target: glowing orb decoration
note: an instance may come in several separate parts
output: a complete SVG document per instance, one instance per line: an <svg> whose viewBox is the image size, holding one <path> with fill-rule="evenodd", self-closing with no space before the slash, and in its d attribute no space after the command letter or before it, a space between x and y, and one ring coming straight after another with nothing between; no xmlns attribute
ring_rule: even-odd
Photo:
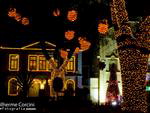
<svg viewBox="0 0 150 113"><path fill-rule="evenodd" d="M102 34L106 34L108 31L108 24L100 23L98 25L98 32Z"/></svg>
<svg viewBox="0 0 150 113"><path fill-rule="evenodd" d="M57 7L57 9L53 11L53 16L56 16L54 17L60 16L60 11Z"/></svg>
<svg viewBox="0 0 150 113"><path fill-rule="evenodd" d="M23 17L21 21L22 24L25 25L29 25L29 19L27 17Z"/></svg>
<svg viewBox="0 0 150 113"><path fill-rule="evenodd" d="M21 21L21 15L18 13L17 12L15 17L14 17L16 21L19 21L17 22Z"/></svg>
<svg viewBox="0 0 150 113"><path fill-rule="evenodd" d="M75 35L75 31L71 30L69 30L65 32L65 38L68 40L72 40L73 39Z"/></svg>
<svg viewBox="0 0 150 113"><path fill-rule="evenodd" d="M61 48L60 53L61 58L66 59L68 56L68 52L64 50L63 51Z"/></svg>
<svg viewBox="0 0 150 113"><path fill-rule="evenodd" d="M8 12L8 16L11 17L15 17L16 15L16 8L10 8Z"/></svg>
<svg viewBox="0 0 150 113"><path fill-rule="evenodd" d="M80 52L80 48L78 47L77 46L74 52L74 54L78 54Z"/></svg>
<svg viewBox="0 0 150 113"><path fill-rule="evenodd" d="M77 20L77 15L78 15L76 10L69 10L67 15L67 19L72 22L76 20Z"/></svg>
<svg viewBox="0 0 150 113"><path fill-rule="evenodd" d="M85 37L79 37L78 40L80 45L80 49L83 51L85 51L89 49L91 45L92 44L88 41L87 40Z"/></svg>

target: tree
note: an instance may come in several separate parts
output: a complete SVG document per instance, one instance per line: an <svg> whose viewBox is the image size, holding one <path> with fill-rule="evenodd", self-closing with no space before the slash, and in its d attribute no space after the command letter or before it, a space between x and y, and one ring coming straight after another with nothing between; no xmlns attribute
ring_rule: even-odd
<svg viewBox="0 0 150 113"><path fill-rule="evenodd" d="M32 76L31 73L30 75L28 71L27 73L27 71L23 69L23 71L17 76L17 80L19 88L20 88L20 93L19 91L20 94L19 95L25 98L26 97L28 96L30 86L32 85L32 82L35 77L36 76Z"/></svg>
<svg viewBox="0 0 150 113"><path fill-rule="evenodd" d="M55 55L60 56L63 58L63 62L58 68L57 65L55 58L50 56L48 51L46 49L45 45L45 41L41 41L40 43L43 53L48 61L52 68L51 77L53 81L54 85L53 83L54 87L52 88L54 88L56 92L60 92L62 88L57 86L55 86L59 84L60 81L60 84L64 83L66 68L67 65L71 57L72 56L78 54L80 52L82 52L88 50L90 48L91 44L85 37L79 37L78 39L79 43L79 47L74 48L70 51L64 50L62 50L62 48L56 48L56 53L57 51L57 49L60 49L59 53ZM61 77L61 81L60 79Z"/></svg>
<svg viewBox="0 0 150 113"><path fill-rule="evenodd" d="M143 17L142 21L139 23L137 32L134 34L129 24L129 20L127 10L126 12L125 1L123 0L111 0L110 4L112 21L115 27L115 37L117 41L119 56L120 60L122 77L123 87L123 99L122 108L124 111L137 112L147 112L147 106L148 108L146 94L144 85L147 67L148 55L150 52L150 31L150 16Z"/></svg>

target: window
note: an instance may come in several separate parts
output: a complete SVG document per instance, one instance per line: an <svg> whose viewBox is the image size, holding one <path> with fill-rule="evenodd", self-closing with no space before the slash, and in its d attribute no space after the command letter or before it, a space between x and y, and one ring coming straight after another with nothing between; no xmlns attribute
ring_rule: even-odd
<svg viewBox="0 0 150 113"><path fill-rule="evenodd" d="M51 66L47 60L46 59L44 55L29 55L28 58L28 71L50 71L51 70Z"/></svg>
<svg viewBox="0 0 150 113"><path fill-rule="evenodd" d="M13 96L17 96L18 95L18 91L17 80L16 78L11 78L8 82L8 95Z"/></svg>
<svg viewBox="0 0 150 113"><path fill-rule="evenodd" d="M67 65L67 72L75 72L75 56L73 56L69 61Z"/></svg>
<svg viewBox="0 0 150 113"><path fill-rule="evenodd" d="M10 54L9 57L9 70L12 71L19 71L19 55L17 54Z"/></svg>
<svg viewBox="0 0 150 113"><path fill-rule="evenodd" d="M29 70L37 70L37 56L29 56Z"/></svg>
<svg viewBox="0 0 150 113"><path fill-rule="evenodd" d="M46 70L46 58L43 56L39 56L39 70Z"/></svg>

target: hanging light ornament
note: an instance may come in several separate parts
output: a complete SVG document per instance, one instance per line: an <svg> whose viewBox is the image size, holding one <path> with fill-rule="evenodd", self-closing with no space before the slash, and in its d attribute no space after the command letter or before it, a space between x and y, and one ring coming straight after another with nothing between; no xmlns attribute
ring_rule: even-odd
<svg viewBox="0 0 150 113"><path fill-rule="evenodd" d="M60 53L61 58L66 59L68 56L68 52L62 49L61 48Z"/></svg>
<svg viewBox="0 0 150 113"><path fill-rule="evenodd" d="M78 54L80 52L80 48L78 47L77 46L74 52L74 54Z"/></svg>
<svg viewBox="0 0 150 113"><path fill-rule="evenodd" d="M53 16L57 17L60 16L60 10L58 8L53 11Z"/></svg>
<svg viewBox="0 0 150 113"><path fill-rule="evenodd" d="M21 15L18 13L16 13L15 17L14 17L16 21L19 21L17 22L21 21Z"/></svg>
<svg viewBox="0 0 150 113"><path fill-rule="evenodd" d="M92 44L88 41L87 40L85 37L79 37L78 40L80 45L80 49L83 51L85 51L89 49L91 45Z"/></svg>
<svg viewBox="0 0 150 113"><path fill-rule="evenodd" d="M72 22L76 20L77 20L77 11L75 10L69 10L67 15L67 19Z"/></svg>
<svg viewBox="0 0 150 113"><path fill-rule="evenodd" d="M65 32L65 38L68 40L72 40L73 39L75 35L75 31L71 30L69 30Z"/></svg>
<svg viewBox="0 0 150 113"><path fill-rule="evenodd" d="M8 16L11 17L16 17L17 12L16 14L16 8L10 8L8 12Z"/></svg>
<svg viewBox="0 0 150 113"><path fill-rule="evenodd" d="M108 31L108 25L107 20L104 20L98 24L98 32L101 34L106 34Z"/></svg>
<svg viewBox="0 0 150 113"><path fill-rule="evenodd" d="M23 17L21 21L22 24L25 25L29 25L29 19L27 17Z"/></svg>

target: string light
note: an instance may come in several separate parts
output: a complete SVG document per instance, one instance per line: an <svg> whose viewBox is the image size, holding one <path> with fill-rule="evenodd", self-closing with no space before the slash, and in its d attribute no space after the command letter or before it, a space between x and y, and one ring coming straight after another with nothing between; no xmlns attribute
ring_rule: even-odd
<svg viewBox="0 0 150 113"><path fill-rule="evenodd" d="M145 49L146 51L150 50L150 38L149 40L150 34L150 16L147 17L141 24L139 28L140 32L136 34L136 39L131 39L133 34L131 29L130 26L123 24L128 21L128 14L125 7L125 1L123 0L111 0L110 4L112 20L113 24L116 25L115 34L115 38L117 39L118 51L120 60L122 77L123 91L123 101L122 106L121 104L123 110L133 112L147 112L147 106L148 108L146 92L144 85L146 76L147 64L148 58L148 54L146 53L145 55Z"/></svg>
<svg viewBox="0 0 150 113"><path fill-rule="evenodd" d="M146 71L145 71L147 68L147 61L148 55L144 55L138 50L134 48L133 49L129 48L131 49L126 48L128 49L120 49L119 51L119 55L121 67L122 76L123 88L123 104L122 106L123 110L134 111L138 111L147 112L147 99L144 84L145 83Z"/></svg>
<svg viewBox="0 0 150 113"><path fill-rule="evenodd" d="M29 25L29 19L27 17L23 17L21 21L22 24L25 25Z"/></svg>
<svg viewBox="0 0 150 113"><path fill-rule="evenodd" d="M67 15L67 19L72 22L76 20L77 20L77 14L78 14L76 10L69 10Z"/></svg>
<svg viewBox="0 0 150 113"><path fill-rule="evenodd" d="M15 17L14 17L16 21L19 21L17 22L21 21L21 15L18 13L16 13Z"/></svg>
<svg viewBox="0 0 150 113"><path fill-rule="evenodd" d="M85 51L89 49L91 45L92 44L88 41L87 41L85 37L79 37L78 40L80 45L80 49L83 51Z"/></svg>
<svg viewBox="0 0 150 113"><path fill-rule="evenodd" d="M60 56L64 59L66 59L68 56L68 52L64 50L61 49L60 52Z"/></svg>
<svg viewBox="0 0 150 113"><path fill-rule="evenodd" d="M124 0L111 0L110 5L111 11L111 15L113 24L119 25L117 26L120 27L120 25L124 22L128 21L128 13L127 13Z"/></svg>
<svg viewBox="0 0 150 113"><path fill-rule="evenodd" d="M15 19L18 23L19 22L24 25L29 25L29 19L26 17L22 17L21 14L20 14L16 12L16 8L10 8L8 11L8 16Z"/></svg>
<svg viewBox="0 0 150 113"><path fill-rule="evenodd" d="M57 17L60 16L60 11L57 7L57 9L53 11L53 16Z"/></svg>
<svg viewBox="0 0 150 113"><path fill-rule="evenodd" d="M108 31L108 25L107 20L104 20L98 24L98 32L102 34L106 34Z"/></svg>
<svg viewBox="0 0 150 113"><path fill-rule="evenodd" d="M11 17L15 17L16 15L16 8L10 8L8 12L8 16Z"/></svg>
<svg viewBox="0 0 150 113"><path fill-rule="evenodd" d="M73 39L75 35L75 31L71 30L69 30L65 32L65 38L68 40L72 40Z"/></svg>

